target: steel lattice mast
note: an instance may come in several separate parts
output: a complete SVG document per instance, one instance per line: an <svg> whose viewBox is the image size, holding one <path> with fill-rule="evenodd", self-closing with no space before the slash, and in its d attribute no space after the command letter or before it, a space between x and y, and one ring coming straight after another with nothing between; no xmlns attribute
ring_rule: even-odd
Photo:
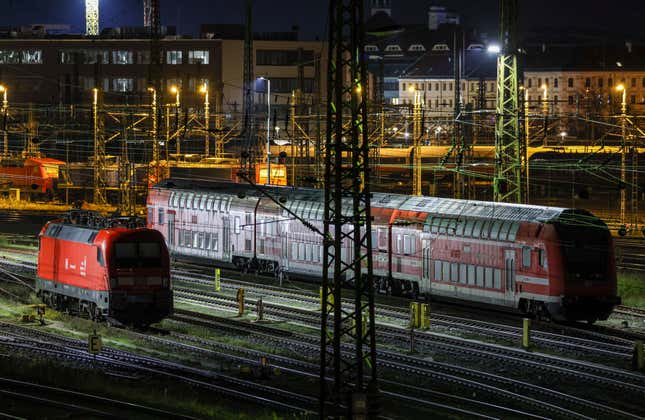
<svg viewBox="0 0 645 420"><path fill-rule="evenodd" d="M367 74L364 50L363 2L359 0L330 0L329 17L329 52L327 130L325 164L325 187L323 291L320 368L320 418L345 416L349 418L368 414L377 388L377 384L371 244L371 223L368 155L366 83ZM353 289L354 306L341 306L341 289L343 285ZM351 341L353 350L351 355L341 349ZM327 374L333 375L331 386L326 383Z"/></svg>
<svg viewBox="0 0 645 420"><path fill-rule="evenodd" d="M255 164L259 154L259 145L256 139L254 113L255 115L254 92L253 54L253 37L252 14L252 0L247 0L245 7L246 17L244 47L244 76L243 117L243 139L244 145L242 149L242 167L250 178L254 179Z"/></svg>
<svg viewBox="0 0 645 420"><path fill-rule="evenodd" d="M519 133L518 80L517 55L517 30L518 0L500 0L500 37L502 44L497 64L497 92L495 137L496 155L494 183L494 201L520 203L522 199L522 184L521 149Z"/></svg>

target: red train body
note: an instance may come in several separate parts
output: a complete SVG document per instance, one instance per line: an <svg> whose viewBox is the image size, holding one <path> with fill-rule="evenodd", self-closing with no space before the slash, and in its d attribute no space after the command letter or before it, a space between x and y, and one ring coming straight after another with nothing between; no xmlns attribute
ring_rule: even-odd
<svg viewBox="0 0 645 420"><path fill-rule="evenodd" d="M115 320L125 324L147 325L161 320L172 312L173 299L170 281L169 255L164 239L158 231L140 227L132 228L120 226L101 228L72 223L68 220L58 220L46 223L40 234L36 288L38 294L44 302L58 309L86 315L93 319Z"/></svg>
<svg viewBox="0 0 645 420"><path fill-rule="evenodd" d="M584 210L374 193L372 200L372 238L374 275L379 292L415 297L419 294L508 308L558 320L588 320L606 319L620 299L616 295L616 275L612 239L606 225L599 219ZM270 200L248 185L231 183L199 182L169 179L150 190L148 198L148 226L162 232L173 255L242 269L320 279L322 273L323 251L321 238ZM320 190L295 188L263 187L275 197L283 199L287 208L319 229L323 229L323 196ZM342 259L352 253L348 243L343 251Z"/></svg>
<svg viewBox="0 0 645 420"><path fill-rule="evenodd" d="M20 188L28 192L47 194L53 195L59 176L59 167L65 164L65 162L49 158L27 158L25 159L4 159L0 165L0 184L4 184L11 187Z"/></svg>

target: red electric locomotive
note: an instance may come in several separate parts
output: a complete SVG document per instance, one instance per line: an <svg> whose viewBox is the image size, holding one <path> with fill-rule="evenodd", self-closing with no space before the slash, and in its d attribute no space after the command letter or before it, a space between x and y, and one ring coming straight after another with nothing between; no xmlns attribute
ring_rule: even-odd
<svg viewBox="0 0 645 420"><path fill-rule="evenodd" d="M171 313L173 306L173 296L170 284L169 254L163 237L158 231L145 228L142 224L125 220L105 219L92 212L74 211L64 219L47 222L40 234L36 288L38 296L48 305L57 309L88 316L93 319L125 324L146 325L159 321Z"/></svg>
<svg viewBox="0 0 645 420"><path fill-rule="evenodd" d="M605 223L584 210L378 193L372 195L372 250L375 281L380 292L413 297L423 294L434 298L449 299L507 308L545 318L594 321L607 318L620 299L616 295L616 273L611 236ZM323 254L322 238L299 221L305 220L319 230L323 229L324 201L322 191L304 188L262 187L286 207L288 212L249 185L220 182L204 182L168 179L151 189L148 196L148 226L162 232L172 253L177 257L268 273L282 273L292 276L318 279L322 276ZM342 259L352 255L353 247L347 242L342 251ZM348 213L352 207L348 201L343 211Z"/></svg>

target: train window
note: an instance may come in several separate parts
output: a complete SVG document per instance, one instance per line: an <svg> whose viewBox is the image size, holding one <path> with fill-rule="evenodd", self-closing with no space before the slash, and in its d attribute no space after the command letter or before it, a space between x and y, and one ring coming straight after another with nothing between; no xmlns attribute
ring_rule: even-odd
<svg viewBox="0 0 645 420"><path fill-rule="evenodd" d="M251 230L252 220L252 214L250 213L245 213L245 230Z"/></svg>
<svg viewBox="0 0 645 420"><path fill-rule="evenodd" d="M258 242L258 253L263 254L265 254L265 239L259 239Z"/></svg>
<svg viewBox="0 0 645 420"><path fill-rule="evenodd" d="M197 232L192 232L192 247L195 248L199 248L199 242L198 237L199 239L199 233Z"/></svg>
<svg viewBox="0 0 645 420"><path fill-rule="evenodd" d="M103 267L105 266L105 263L102 250L100 247L97 247L97 261L100 266Z"/></svg>
<svg viewBox="0 0 645 420"><path fill-rule="evenodd" d="M522 263L523 267L530 267L531 265L531 248L529 247L523 247L522 250Z"/></svg>
<svg viewBox="0 0 645 420"><path fill-rule="evenodd" d="M199 207L200 210L204 210L205 208L207 197L205 196L200 196Z"/></svg>
<svg viewBox="0 0 645 420"><path fill-rule="evenodd" d="M414 236L412 236L411 244L410 253L414 255L415 253L416 255L416 241Z"/></svg>
<svg viewBox="0 0 645 420"><path fill-rule="evenodd" d="M459 264L459 282L463 284L467 284L467 265L465 264Z"/></svg>
<svg viewBox="0 0 645 420"><path fill-rule="evenodd" d="M481 266L476 266L476 285L479 287L483 287L484 285L484 268Z"/></svg>
<svg viewBox="0 0 645 420"><path fill-rule="evenodd" d="M448 262L442 261L442 281L450 281L450 263Z"/></svg>
<svg viewBox="0 0 645 420"><path fill-rule="evenodd" d="M201 195L196 195L193 200L193 209L197 209L199 208L199 204L201 200Z"/></svg>
<svg viewBox="0 0 645 420"><path fill-rule="evenodd" d="M250 252L252 249L252 240L250 238L248 239L245 238L244 246L245 246L244 250L248 252Z"/></svg>
<svg viewBox="0 0 645 420"><path fill-rule="evenodd" d="M314 260L313 259L311 249L311 244L307 243L305 247L305 260L310 261Z"/></svg>
<svg viewBox="0 0 645 420"><path fill-rule="evenodd" d="M198 233L197 244L197 248L203 249L205 248L204 241L204 232L200 232Z"/></svg>
<svg viewBox="0 0 645 420"><path fill-rule="evenodd" d="M436 281L440 281L441 279L441 261L434 260L434 280Z"/></svg>
<svg viewBox="0 0 645 420"><path fill-rule="evenodd" d="M204 247L206 250L210 250L211 246L211 234L210 232L206 232L204 236Z"/></svg>
<svg viewBox="0 0 645 420"><path fill-rule="evenodd" d="M515 241L517 233L519 229L519 223L512 223L509 232L509 241Z"/></svg>
<svg viewBox="0 0 645 420"><path fill-rule="evenodd" d="M451 282L458 282L459 280L459 264L457 263L451 263L450 266L451 270L450 277Z"/></svg>
<svg viewBox="0 0 645 420"><path fill-rule="evenodd" d="M218 235L217 233L213 233L212 236L212 242L211 249L216 252L218 251Z"/></svg>
<svg viewBox="0 0 645 420"><path fill-rule="evenodd" d="M494 288L497 289L501 289L501 270L499 269L494 269Z"/></svg>
<svg viewBox="0 0 645 420"><path fill-rule="evenodd" d="M430 232L432 233L436 233L438 232L438 228L439 218L433 216L430 222Z"/></svg>
<svg viewBox="0 0 645 420"><path fill-rule="evenodd" d="M158 267L160 263L161 248L159 242L116 242L114 245L114 249L115 263L117 268L148 267Z"/></svg>
<svg viewBox="0 0 645 420"><path fill-rule="evenodd" d="M499 232L502 224L502 222L498 220L493 222L490 234L490 238L496 240L497 240L499 236Z"/></svg>
<svg viewBox="0 0 645 420"><path fill-rule="evenodd" d="M163 208L159 208L158 211L158 224L163 225L165 221L164 218L164 210Z"/></svg>
<svg viewBox="0 0 645 420"><path fill-rule="evenodd" d="M485 267L484 271L485 273L485 287L488 288L492 288L493 286L493 269L490 267Z"/></svg>
<svg viewBox="0 0 645 420"><path fill-rule="evenodd" d="M184 246L187 247L191 247L192 245L192 232L188 230L185 230L184 233Z"/></svg>
<svg viewBox="0 0 645 420"><path fill-rule="evenodd" d="M464 236L468 237L472 236L472 232L474 227L474 220L470 219L469 218L466 222L464 230Z"/></svg>
<svg viewBox="0 0 645 420"><path fill-rule="evenodd" d="M396 239L396 247L395 252L397 253L401 253L402 249L402 238L400 234L397 234Z"/></svg>
<svg viewBox="0 0 645 420"><path fill-rule="evenodd" d="M378 249L381 250L387 250L387 230L384 228L378 228Z"/></svg>
<svg viewBox="0 0 645 420"><path fill-rule="evenodd" d="M179 201L179 205L182 209L185 205L186 199L186 196L183 194L181 194L180 197Z"/></svg>
<svg viewBox="0 0 645 420"><path fill-rule="evenodd" d="M489 220L485 220L482 225L481 236L482 238L487 239L489 238L491 223Z"/></svg>
<svg viewBox="0 0 645 420"><path fill-rule="evenodd" d="M455 234L458 236L463 236L465 224L463 220L457 220L456 223L456 229Z"/></svg>
<svg viewBox="0 0 645 420"><path fill-rule="evenodd" d="M195 199L194 194L190 193L188 197L186 203L186 208L190 209L191 208L193 207L194 197Z"/></svg>
<svg viewBox="0 0 645 420"><path fill-rule="evenodd" d="M403 235L403 250L405 255L409 255L411 252L411 240L410 235Z"/></svg>
<svg viewBox="0 0 645 420"><path fill-rule="evenodd" d="M151 207L150 206L147 210L147 221L149 224L153 224L154 222L154 209Z"/></svg>
<svg viewBox="0 0 645 420"><path fill-rule="evenodd" d="M396 266L395 270L398 272L401 272L402 270L402 258L400 257L396 257Z"/></svg>
<svg viewBox="0 0 645 420"><path fill-rule="evenodd" d="M473 229L473 234L472 232L473 237L478 238L480 237L482 228L483 222L482 220L476 220Z"/></svg>
<svg viewBox="0 0 645 420"><path fill-rule="evenodd" d="M475 266L473 265L468 265L468 284L471 285L475 285Z"/></svg>
<svg viewBox="0 0 645 420"><path fill-rule="evenodd" d="M504 241L508 240L508 233L510 229L511 223L509 222L503 222L499 233L499 240L504 240Z"/></svg>
<svg viewBox="0 0 645 420"><path fill-rule="evenodd" d="M183 230L179 229L178 230L178 245L179 247L183 246Z"/></svg>
<svg viewBox="0 0 645 420"><path fill-rule="evenodd" d="M172 192L170 196L169 203L168 203L170 207L177 207L178 194L174 192Z"/></svg>
<svg viewBox="0 0 645 420"><path fill-rule="evenodd" d="M546 253L544 249L540 248L538 249L539 263L540 267L545 268L547 268Z"/></svg>
<svg viewBox="0 0 645 420"><path fill-rule="evenodd" d="M235 216L234 221L234 232L235 234L239 234L240 232L240 218L239 216Z"/></svg>
<svg viewBox="0 0 645 420"><path fill-rule="evenodd" d="M298 259L301 260L305 260L305 244L301 242L298 245Z"/></svg>
<svg viewBox="0 0 645 420"><path fill-rule="evenodd" d="M213 208L213 198L210 196L209 195L206 204L206 209L207 211L211 211Z"/></svg>

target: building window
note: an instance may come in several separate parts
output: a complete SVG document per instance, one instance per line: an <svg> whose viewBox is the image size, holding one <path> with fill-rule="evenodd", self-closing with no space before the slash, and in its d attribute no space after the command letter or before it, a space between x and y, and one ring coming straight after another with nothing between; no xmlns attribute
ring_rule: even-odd
<svg viewBox="0 0 645 420"><path fill-rule="evenodd" d="M556 95L554 95L554 99L553 99L554 101L554 103L557 107L558 100L558 96Z"/></svg>
<svg viewBox="0 0 645 420"><path fill-rule="evenodd" d="M20 56L18 51L6 50L0 50L0 64L19 64L20 60Z"/></svg>
<svg viewBox="0 0 645 420"><path fill-rule="evenodd" d="M314 66L314 50L256 50L256 59L257 65L278 66L293 66L298 65L300 61L305 66Z"/></svg>
<svg viewBox="0 0 645 420"><path fill-rule="evenodd" d="M631 95L630 98L630 102L631 104L635 104L636 102L636 97L635 95Z"/></svg>
<svg viewBox="0 0 645 420"><path fill-rule="evenodd" d="M438 91L439 91L439 83L437 83L439 82L435 83L435 90Z"/></svg>
<svg viewBox="0 0 645 420"><path fill-rule="evenodd" d="M203 86L209 86L209 82L207 78L198 78L191 77L188 81L188 88L191 92L194 91L198 91Z"/></svg>
<svg viewBox="0 0 645 420"><path fill-rule="evenodd" d="M613 86L613 80L612 78L608 78L608 88L612 88Z"/></svg>
<svg viewBox="0 0 645 420"><path fill-rule="evenodd" d="M568 87L571 88L572 88L574 84L573 79L574 78L568 78Z"/></svg>
<svg viewBox="0 0 645 420"><path fill-rule="evenodd" d="M118 79L113 79L113 91L118 92L133 92L134 90L134 79L130 78L116 78Z"/></svg>
<svg viewBox="0 0 645 420"><path fill-rule="evenodd" d="M432 83L430 82L428 82L427 86L427 90L430 91L432 91Z"/></svg>
<svg viewBox="0 0 645 420"><path fill-rule="evenodd" d="M604 80L601 76L598 80L598 86L599 88L603 88ZM645 82L645 79L644 80Z"/></svg>
<svg viewBox="0 0 645 420"><path fill-rule="evenodd" d="M541 88L542 84L542 79L540 78L539 77L537 83L539 88Z"/></svg>
<svg viewBox="0 0 645 420"><path fill-rule="evenodd" d="M554 88L557 88L558 86L558 79L556 76L554 79Z"/></svg>
<svg viewBox="0 0 645 420"><path fill-rule="evenodd" d="M144 51L139 51L137 52L138 58L138 64L150 64L151 60L150 59L150 51L148 50L142 50Z"/></svg>
<svg viewBox="0 0 645 420"><path fill-rule="evenodd" d="M402 90L405 91L406 89L406 83L402 83Z"/></svg>
<svg viewBox="0 0 645 420"><path fill-rule="evenodd" d="M449 91L452 91L453 89L453 83L451 83L453 82L449 83Z"/></svg>
<svg viewBox="0 0 645 420"><path fill-rule="evenodd" d="M446 91L446 84L444 81L442 84L442 90L445 91Z"/></svg>
<svg viewBox="0 0 645 420"><path fill-rule="evenodd" d="M133 52L131 51L122 50L112 51L112 63L115 64L125 65L128 64L132 64L134 63L133 58Z"/></svg>
<svg viewBox="0 0 645 420"><path fill-rule="evenodd" d="M207 50L197 50L193 51L189 51L189 64L209 64L209 51Z"/></svg>
<svg viewBox="0 0 645 420"><path fill-rule="evenodd" d="M182 51L180 50L170 50L172 51L167 51L166 55L167 57L166 63L172 65L177 65L182 64Z"/></svg>
<svg viewBox="0 0 645 420"><path fill-rule="evenodd" d="M22 64L41 64L43 63L42 58L42 50L25 50L23 51L22 52Z"/></svg>
<svg viewBox="0 0 645 420"><path fill-rule="evenodd" d="M645 88L645 77L643 78L642 79L642 87Z"/></svg>
<svg viewBox="0 0 645 420"><path fill-rule="evenodd" d="M631 81L631 87L634 87L635 89L636 85L636 78L632 78Z"/></svg>
<svg viewBox="0 0 645 420"><path fill-rule="evenodd" d="M532 86L532 79L530 78L528 78L528 87L531 88Z"/></svg>
<svg viewBox="0 0 645 420"><path fill-rule="evenodd" d="M568 103L569 105L573 105L574 103L574 98L573 96L569 96L568 99Z"/></svg>
<svg viewBox="0 0 645 420"><path fill-rule="evenodd" d="M591 78L587 78L589 77L585 78L585 87L588 88L591 86Z"/></svg>

